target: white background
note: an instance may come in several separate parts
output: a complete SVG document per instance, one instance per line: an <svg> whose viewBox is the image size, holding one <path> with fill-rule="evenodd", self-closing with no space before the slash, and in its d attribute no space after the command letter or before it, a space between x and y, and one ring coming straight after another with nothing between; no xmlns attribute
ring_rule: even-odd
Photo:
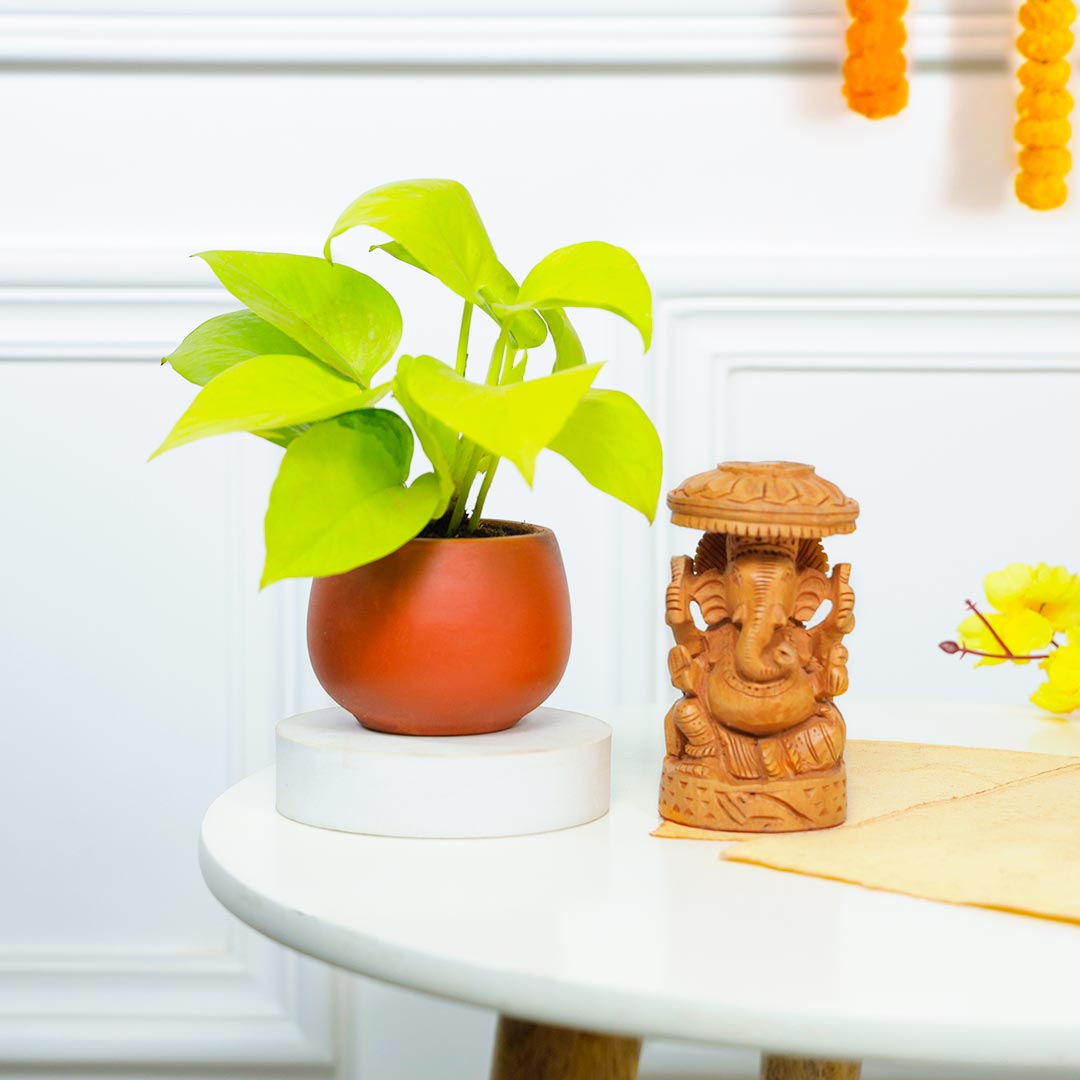
<svg viewBox="0 0 1080 1080"><path fill-rule="evenodd" d="M877 125L846 112L839 92L844 22L840 0L369 2L0 1L0 612L3 736L0 764L0 1072L46 1076L359 1076L366 1080L483 1076L491 1016L333 975L243 931L205 893L194 860L200 814L224 786L269 760L274 720L320 700L303 648L304 586L283 584L258 595L262 515L278 451L238 435L144 462L192 393L156 361L202 318L233 306L189 253L216 246L316 253L337 212L360 191L395 178L449 175L470 186L503 260L520 275L550 248L589 238L624 244L640 258L656 292L656 345L644 360L634 334L602 316L581 319L593 359L611 360L603 380L637 392L665 438L666 488L725 457L808 459L863 504L859 531L829 549L854 562L860 627L851 641L851 684L861 695L962 701L1021 700L1035 684L1033 670L973 672L938 652L987 570L1014 559L1078 563L1075 415L1080 375L1080 202L1040 217L1012 199L1013 14L1009 0L926 0L909 19L915 65L909 110ZM533 494L502 470L488 509L552 525L560 535L574 599L575 655L553 703L591 711L666 698L661 600L666 561L697 538L614 505L553 456L543 459ZM340 252L390 286L403 304L407 348L449 354L459 312L433 285L348 238ZM752 1073L751 1055L657 1045L646 1050L645 1077Z"/></svg>

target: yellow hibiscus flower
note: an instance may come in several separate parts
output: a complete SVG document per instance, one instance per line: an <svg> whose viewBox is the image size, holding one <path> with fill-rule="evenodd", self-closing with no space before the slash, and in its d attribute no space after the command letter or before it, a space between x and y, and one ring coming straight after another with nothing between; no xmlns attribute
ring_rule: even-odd
<svg viewBox="0 0 1080 1080"><path fill-rule="evenodd" d="M1027 607L1010 613L993 613L983 616L972 614L957 626L960 645L970 652L995 654L981 658L976 666L996 665L1005 661L1002 655L1006 649L1018 657L1023 657L1044 650L1051 641L1054 631L1049 619ZM1016 659L1014 663L1029 663L1027 659Z"/></svg>
<svg viewBox="0 0 1080 1080"><path fill-rule="evenodd" d="M1011 563L1005 569L989 573L983 581L988 600L1001 614L1012 615L1027 610L1040 614L1047 620L1054 631L1064 631L1080 620L1080 577L1060 566L1052 567L1044 563L1033 566L1021 563Z"/></svg>
<svg viewBox="0 0 1080 1080"><path fill-rule="evenodd" d="M1069 644L1053 651L1040 665L1047 673L1047 681L1040 686L1030 698L1033 703L1050 712L1060 714L1068 713L1080 708L1080 630L1074 629L1069 635Z"/></svg>

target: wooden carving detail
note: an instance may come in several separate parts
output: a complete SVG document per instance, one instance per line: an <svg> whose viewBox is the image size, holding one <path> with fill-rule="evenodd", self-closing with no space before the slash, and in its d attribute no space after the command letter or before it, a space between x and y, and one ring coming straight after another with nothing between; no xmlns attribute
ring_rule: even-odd
<svg viewBox="0 0 1080 1080"><path fill-rule="evenodd" d="M845 818L844 721L832 699L847 690L847 652L842 640L854 627L850 564L839 564L830 572L820 536L853 530L859 506L804 464L780 463L729 463L687 481L667 497L675 522L706 529L694 557L673 558L666 598L666 620L676 642L668 655L671 682L684 696L671 707L665 723L666 753L659 810L669 820L698 827L742 831L788 831L837 825ZM812 620L827 601L830 610L816 625Z"/></svg>

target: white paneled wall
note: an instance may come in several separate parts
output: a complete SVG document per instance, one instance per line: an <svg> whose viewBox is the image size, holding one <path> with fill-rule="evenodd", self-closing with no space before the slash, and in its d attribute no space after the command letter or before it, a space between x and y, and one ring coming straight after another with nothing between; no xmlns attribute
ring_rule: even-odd
<svg viewBox="0 0 1080 1080"><path fill-rule="evenodd" d="M189 327L231 304L189 252L228 246L316 252L335 214L359 191L392 178L446 174L470 185L504 260L520 273L553 246L594 237L625 244L640 257L656 289L657 341L648 359L636 355L634 336L605 317L582 319L593 357L612 360L604 379L636 391L664 434L669 485L728 456L810 459L863 503L860 531L832 548L855 563L861 626L851 642L853 692L955 700L1009 700L1024 694L1030 672L971 672L937 652L987 568L1013 558L1077 561L1080 506L1069 492L1080 461L1074 422L1080 391L1080 204L1040 217L1012 201L1012 0L924 0L911 17L912 103L902 118L873 125L844 111L838 88L844 24L841 0L381 0L0 0L0 665L4 740L0 766L0 1074L49 1076L360 1077L364 1080L481 1077L491 1015L337 976L243 930L213 903L197 875L194 844L202 810L227 783L268 761L274 720L321 698L303 652L303 585L257 591L263 509L277 451L243 436L208 442L144 463L191 393L156 361ZM552 524L560 535L574 596L576 650L556 703L591 710L666 697L661 597L667 557L692 546L692 534L642 520L589 490L559 458L542 461L535 493L500 474L491 509ZM408 348L447 354L458 312L437 288L348 238L341 249L401 297ZM658 1045L646 1049L646 1077L748 1076L752 1054Z"/></svg>

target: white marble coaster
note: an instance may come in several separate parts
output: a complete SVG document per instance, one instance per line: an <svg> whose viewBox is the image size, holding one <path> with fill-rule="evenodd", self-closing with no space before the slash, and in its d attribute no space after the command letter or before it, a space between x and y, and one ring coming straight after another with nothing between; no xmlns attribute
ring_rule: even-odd
<svg viewBox="0 0 1080 1080"><path fill-rule="evenodd" d="M288 718L277 724L277 811L287 818L309 825L349 832L401 837L450 838L510 836L552 831L586 823L604 815L609 808L611 727L592 716L539 707L509 730L490 734L449 737L400 736L366 730L341 708L329 708Z"/></svg>

